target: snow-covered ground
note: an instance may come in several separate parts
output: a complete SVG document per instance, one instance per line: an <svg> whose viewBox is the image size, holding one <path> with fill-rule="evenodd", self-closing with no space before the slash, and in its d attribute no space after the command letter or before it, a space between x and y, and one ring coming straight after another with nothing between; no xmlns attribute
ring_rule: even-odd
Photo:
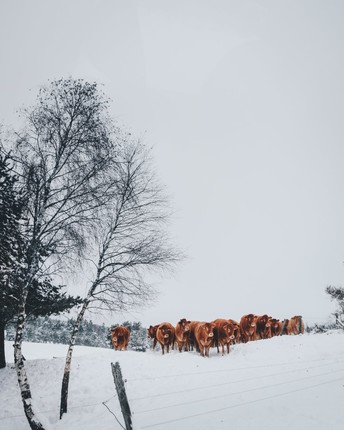
<svg viewBox="0 0 344 430"><path fill-rule="evenodd" d="M344 333L332 332L325 334L294 336L286 336L234 346L229 356L217 355L215 349L211 350L210 358L203 358L194 352L182 353L173 352L162 356L160 352L114 352L113 350L87 347L76 347L72 368L69 397L69 410L62 420L58 419L60 390L66 345L24 343L23 348L34 401L34 408L47 430L113 430L122 428L115 418L124 423L114 386L110 363L119 360L125 380L126 389L133 416L134 429L160 429L164 430L181 429L290 430L339 430L344 428ZM5 430L29 430L22 406L15 371L11 364L0 371L0 429ZM12 359L12 345L7 341L7 360Z"/></svg>

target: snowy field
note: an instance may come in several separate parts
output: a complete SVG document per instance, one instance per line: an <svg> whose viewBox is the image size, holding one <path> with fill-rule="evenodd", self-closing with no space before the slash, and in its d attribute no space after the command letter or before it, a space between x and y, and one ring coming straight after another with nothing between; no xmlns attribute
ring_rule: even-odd
<svg viewBox="0 0 344 430"><path fill-rule="evenodd" d="M279 430L335 430L344 429L344 333L333 332L325 334L281 337L234 346L229 356L217 355L213 348L209 358L203 358L194 352L180 354L174 351L163 357L160 352L114 352L114 350L76 346L72 369L69 396L69 410L62 420L58 419L60 389L66 345L24 343L23 348L34 401L34 408L47 430L113 430L122 428L116 419L123 423L119 405L114 386L110 363L119 360L126 383L126 389L133 416L133 429L155 429L170 430L174 429ZM29 430L22 406L15 371L12 363L0 371L0 430ZM13 355L11 343L7 342L7 359L11 360Z"/></svg>

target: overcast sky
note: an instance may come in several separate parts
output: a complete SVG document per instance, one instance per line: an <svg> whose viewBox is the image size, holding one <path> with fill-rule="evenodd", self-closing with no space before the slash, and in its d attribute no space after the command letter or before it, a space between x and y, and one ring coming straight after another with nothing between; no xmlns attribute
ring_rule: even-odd
<svg viewBox="0 0 344 430"><path fill-rule="evenodd" d="M220 317L238 319L245 313L269 314L279 318L301 314L308 323L326 320L335 307L324 292L326 285L344 285L344 108L343 85L344 2L328 0L263 1L199 0L141 0L5 1L0 2L0 123L15 124L16 108L33 101L39 87L50 79L73 77L103 83L105 92L113 101L113 115L151 146L159 177L166 186L175 213L170 228L171 237L188 256L174 276L155 283L161 294L156 304L143 312L110 318L106 322L120 322L125 318L140 320L146 325L167 321L175 323L181 318L211 320Z"/></svg>

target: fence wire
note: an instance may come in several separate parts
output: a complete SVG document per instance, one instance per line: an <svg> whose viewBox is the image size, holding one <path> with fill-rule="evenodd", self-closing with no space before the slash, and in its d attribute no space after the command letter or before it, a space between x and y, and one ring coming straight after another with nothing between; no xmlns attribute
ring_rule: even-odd
<svg viewBox="0 0 344 430"><path fill-rule="evenodd" d="M174 423L186 420L192 418L194 418L231 409L273 399L286 395L308 390L314 388L325 385L340 381L342 381L342 378L338 378L309 386L280 393L269 396L263 397L249 401L243 402L228 406L216 409L212 409L198 413L184 416L169 420L163 421L158 422L140 427L142 429L146 429L150 428L159 427L163 425Z"/></svg>

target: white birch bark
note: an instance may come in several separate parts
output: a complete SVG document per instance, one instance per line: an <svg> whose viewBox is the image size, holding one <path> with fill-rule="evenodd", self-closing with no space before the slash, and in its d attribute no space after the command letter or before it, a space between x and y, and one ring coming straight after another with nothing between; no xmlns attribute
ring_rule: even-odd
<svg viewBox="0 0 344 430"><path fill-rule="evenodd" d="M60 411L60 419L62 419L63 414L67 413L68 405L68 393L70 376L72 357L75 343L79 329L85 313L90 302L91 297L95 287L93 284L89 291L84 303L79 313L73 328L67 353L66 358L63 377L62 382L61 392Z"/></svg>
<svg viewBox="0 0 344 430"><path fill-rule="evenodd" d="M23 293L22 302L18 317L18 321L15 341L14 348L14 358L18 381L22 399L25 414L27 418L29 424L32 430L44 430L43 426L37 418L33 410L32 403L32 398L30 386L28 380L23 358L22 349L22 344L23 332L26 318L25 311L25 304L28 292L28 286Z"/></svg>

